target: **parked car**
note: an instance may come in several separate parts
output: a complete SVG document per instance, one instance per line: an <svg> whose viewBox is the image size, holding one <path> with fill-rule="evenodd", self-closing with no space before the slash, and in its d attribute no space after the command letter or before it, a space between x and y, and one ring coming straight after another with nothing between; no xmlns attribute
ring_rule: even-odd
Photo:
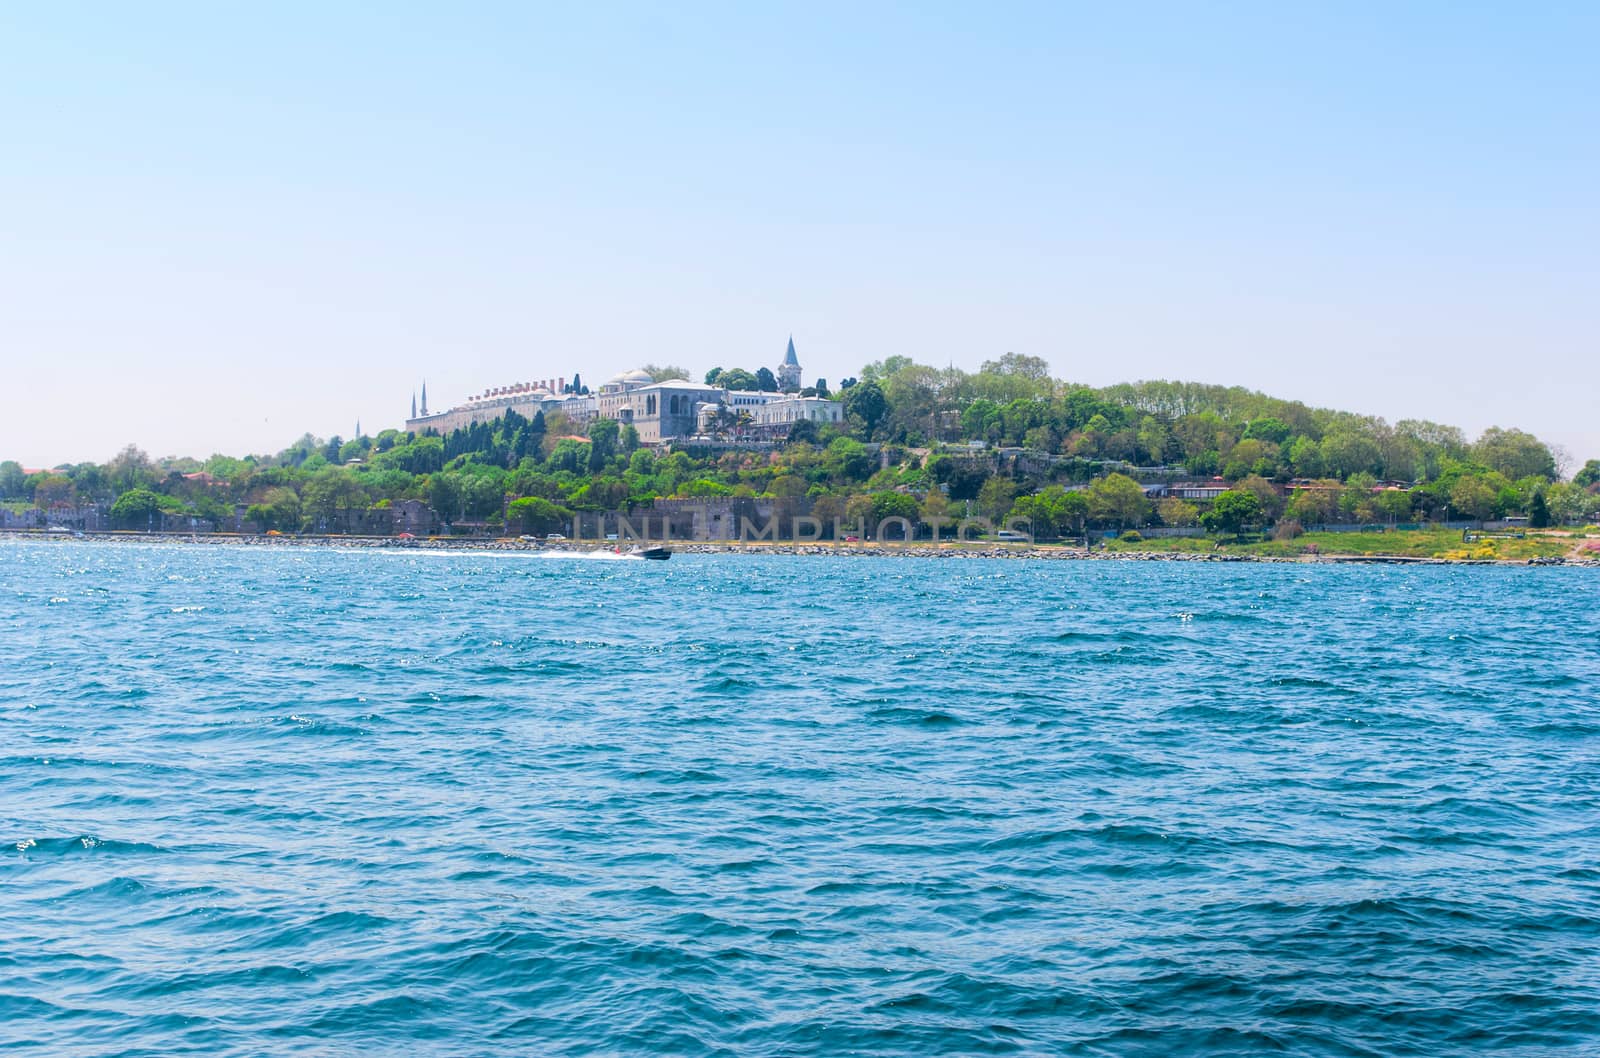
<svg viewBox="0 0 1600 1058"><path fill-rule="evenodd" d="M563 534L557 533L548 533L545 538L548 541L563 541L567 539Z"/></svg>

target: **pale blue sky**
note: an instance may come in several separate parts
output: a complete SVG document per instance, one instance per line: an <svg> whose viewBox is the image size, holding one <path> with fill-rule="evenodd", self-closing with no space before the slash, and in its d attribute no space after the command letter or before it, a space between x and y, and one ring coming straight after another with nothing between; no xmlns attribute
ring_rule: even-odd
<svg viewBox="0 0 1600 1058"><path fill-rule="evenodd" d="M610 6L152 3L3 5L0 18L0 456L33 465L107 457L131 440L157 455L278 450L307 429L323 436L398 425L421 377L438 407L493 385L579 371L593 381L642 362L775 366L791 331L808 374L836 379L891 353L970 368L1009 350L1044 356L1060 376L1093 384L1161 377L1247 385L1276 395L1379 415L1529 428L1582 458L1600 457L1600 207L1600 4L1127 4Z"/></svg>

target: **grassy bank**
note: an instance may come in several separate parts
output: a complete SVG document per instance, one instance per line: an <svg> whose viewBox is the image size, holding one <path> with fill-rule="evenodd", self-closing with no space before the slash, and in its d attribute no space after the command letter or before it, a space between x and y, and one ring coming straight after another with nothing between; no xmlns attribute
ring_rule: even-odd
<svg viewBox="0 0 1600 1058"><path fill-rule="evenodd" d="M1580 541L1575 537L1531 533L1523 538L1478 538L1470 543L1464 542L1460 530L1422 529L1378 532L1310 532L1288 541L1252 540L1242 543L1225 541L1220 548L1223 552L1264 557L1297 557L1314 554L1525 561L1529 559L1567 556ZM1120 552L1210 552L1219 549L1215 538L1161 538L1133 542L1113 541L1107 549Z"/></svg>

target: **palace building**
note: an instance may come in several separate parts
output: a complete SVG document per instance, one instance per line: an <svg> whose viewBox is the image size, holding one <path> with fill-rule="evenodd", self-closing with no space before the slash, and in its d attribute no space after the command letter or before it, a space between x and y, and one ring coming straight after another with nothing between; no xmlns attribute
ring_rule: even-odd
<svg viewBox="0 0 1600 1058"><path fill-rule="evenodd" d="M610 378L592 395L571 392L564 376L489 389L446 411L429 414L424 382L420 410L414 394L406 429L413 434L431 431L443 434L500 418L510 409L527 418L559 412L577 426L601 417L635 427L642 443L655 445L730 430L737 436L758 439L782 439L797 421L807 420L821 424L843 422L843 404L823 397L800 397L801 369L792 336L775 374L780 392L733 390L676 378L655 382L647 371L636 369Z"/></svg>

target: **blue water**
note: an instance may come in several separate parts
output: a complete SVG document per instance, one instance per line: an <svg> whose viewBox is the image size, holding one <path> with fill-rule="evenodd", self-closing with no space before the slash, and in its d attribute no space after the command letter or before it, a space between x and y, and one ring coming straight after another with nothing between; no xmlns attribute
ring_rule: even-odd
<svg viewBox="0 0 1600 1058"><path fill-rule="evenodd" d="M553 562L518 556L0 541L0 1052L19 1055L830 1055L1047 1054L1543 1055L1600 1054L1600 576L1577 570L675 556L669 564Z"/></svg>

